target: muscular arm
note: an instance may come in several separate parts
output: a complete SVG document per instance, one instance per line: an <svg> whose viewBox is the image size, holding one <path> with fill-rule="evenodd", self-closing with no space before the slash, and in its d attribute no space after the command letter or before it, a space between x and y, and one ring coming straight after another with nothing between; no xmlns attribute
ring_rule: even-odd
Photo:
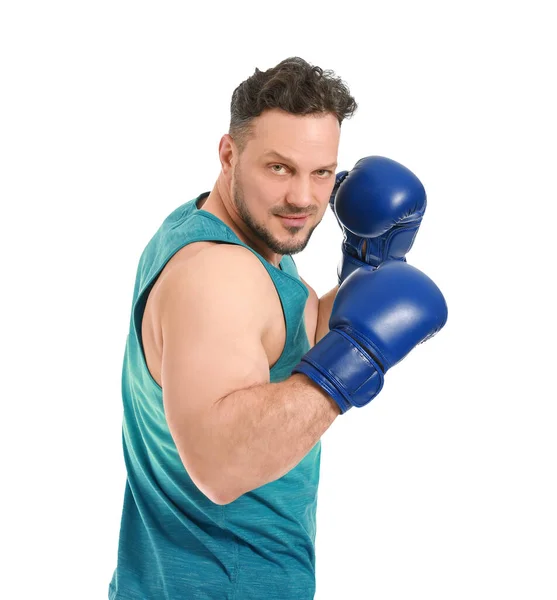
<svg viewBox="0 0 557 600"><path fill-rule="evenodd" d="M226 446L230 449L228 457L231 496L232 500L249 490L279 478L296 466L305 455L309 452L340 413L337 405L321 388L303 374L295 374L287 380L277 384L273 383L239 391L219 400L217 406L220 411L220 430L228 435ZM313 289L301 278L310 293L307 307L310 323L306 320L306 328L315 334L309 336L312 347L329 331L328 324L333 303L338 289L338 285L319 299ZM247 472L245 465L251 466Z"/></svg>
<svg viewBox="0 0 557 600"><path fill-rule="evenodd" d="M219 458L213 462L218 467L215 476L220 476L224 485L220 488L222 503L230 502L247 492L280 478L297 465L315 445L340 413L338 406L321 388L303 374L297 373L282 382L263 385L237 391L219 400L215 407L215 414L212 422L221 442Z"/></svg>
<svg viewBox="0 0 557 600"><path fill-rule="evenodd" d="M296 374L279 383L270 383L269 364L262 340L269 326L269 293L276 294L274 287L258 258L244 248L219 245L198 254L188 266L167 277L161 286L158 307L163 343L161 374L164 406L169 427L184 466L200 490L215 503L227 504L247 492L279 478L296 466L315 445L340 412L335 402L318 386L303 374Z"/></svg>

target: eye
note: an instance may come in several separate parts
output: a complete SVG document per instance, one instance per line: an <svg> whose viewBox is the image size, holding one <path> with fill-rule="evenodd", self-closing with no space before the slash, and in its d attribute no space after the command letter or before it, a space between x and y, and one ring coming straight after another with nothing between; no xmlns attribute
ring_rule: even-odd
<svg viewBox="0 0 557 600"><path fill-rule="evenodd" d="M324 177L328 176L332 174L332 171L325 169L320 169L316 171L318 173L320 177Z"/></svg>
<svg viewBox="0 0 557 600"><path fill-rule="evenodd" d="M285 167L283 165L279 164L275 164L271 165L271 170L275 173L280 173L280 170L276 170L275 167L278 167L278 169L285 169Z"/></svg>

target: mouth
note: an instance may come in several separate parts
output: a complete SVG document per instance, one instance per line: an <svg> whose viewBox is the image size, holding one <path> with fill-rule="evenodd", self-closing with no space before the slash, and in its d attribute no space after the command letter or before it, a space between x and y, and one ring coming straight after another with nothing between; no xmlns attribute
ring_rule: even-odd
<svg viewBox="0 0 557 600"><path fill-rule="evenodd" d="M281 219L285 225L289 226L298 227L303 227L308 219L310 215L295 215L289 216L291 215L284 216L278 215Z"/></svg>

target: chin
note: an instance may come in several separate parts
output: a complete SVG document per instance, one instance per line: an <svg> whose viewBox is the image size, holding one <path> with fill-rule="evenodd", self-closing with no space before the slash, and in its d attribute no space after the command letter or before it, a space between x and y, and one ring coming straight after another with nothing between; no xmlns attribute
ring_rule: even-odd
<svg viewBox="0 0 557 600"><path fill-rule="evenodd" d="M300 231L298 235L288 237L281 239L275 239L275 251L280 254L295 254L301 252L307 245L309 241L309 236L301 231Z"/></svg>

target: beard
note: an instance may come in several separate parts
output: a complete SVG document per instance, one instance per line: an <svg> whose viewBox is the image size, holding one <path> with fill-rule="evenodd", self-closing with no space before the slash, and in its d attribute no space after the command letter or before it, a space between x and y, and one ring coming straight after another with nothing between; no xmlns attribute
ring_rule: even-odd
<svg viewBox="0 0 557 600"><path fill-rule="evenodd" d="M319 223L316 223L309 231L306 237L302 240L284 241L279 240L263 225L257 222L250 213L246 205L242 186L239 180L240 171L237 165L234 173L233 202L242 220L252 233L256 237L268 247L273 252L282 255L292 255L300 252L305 249L313 232ZM300 232L300 228L296 227L285 227L285 229L294 235Z"/></svg>

